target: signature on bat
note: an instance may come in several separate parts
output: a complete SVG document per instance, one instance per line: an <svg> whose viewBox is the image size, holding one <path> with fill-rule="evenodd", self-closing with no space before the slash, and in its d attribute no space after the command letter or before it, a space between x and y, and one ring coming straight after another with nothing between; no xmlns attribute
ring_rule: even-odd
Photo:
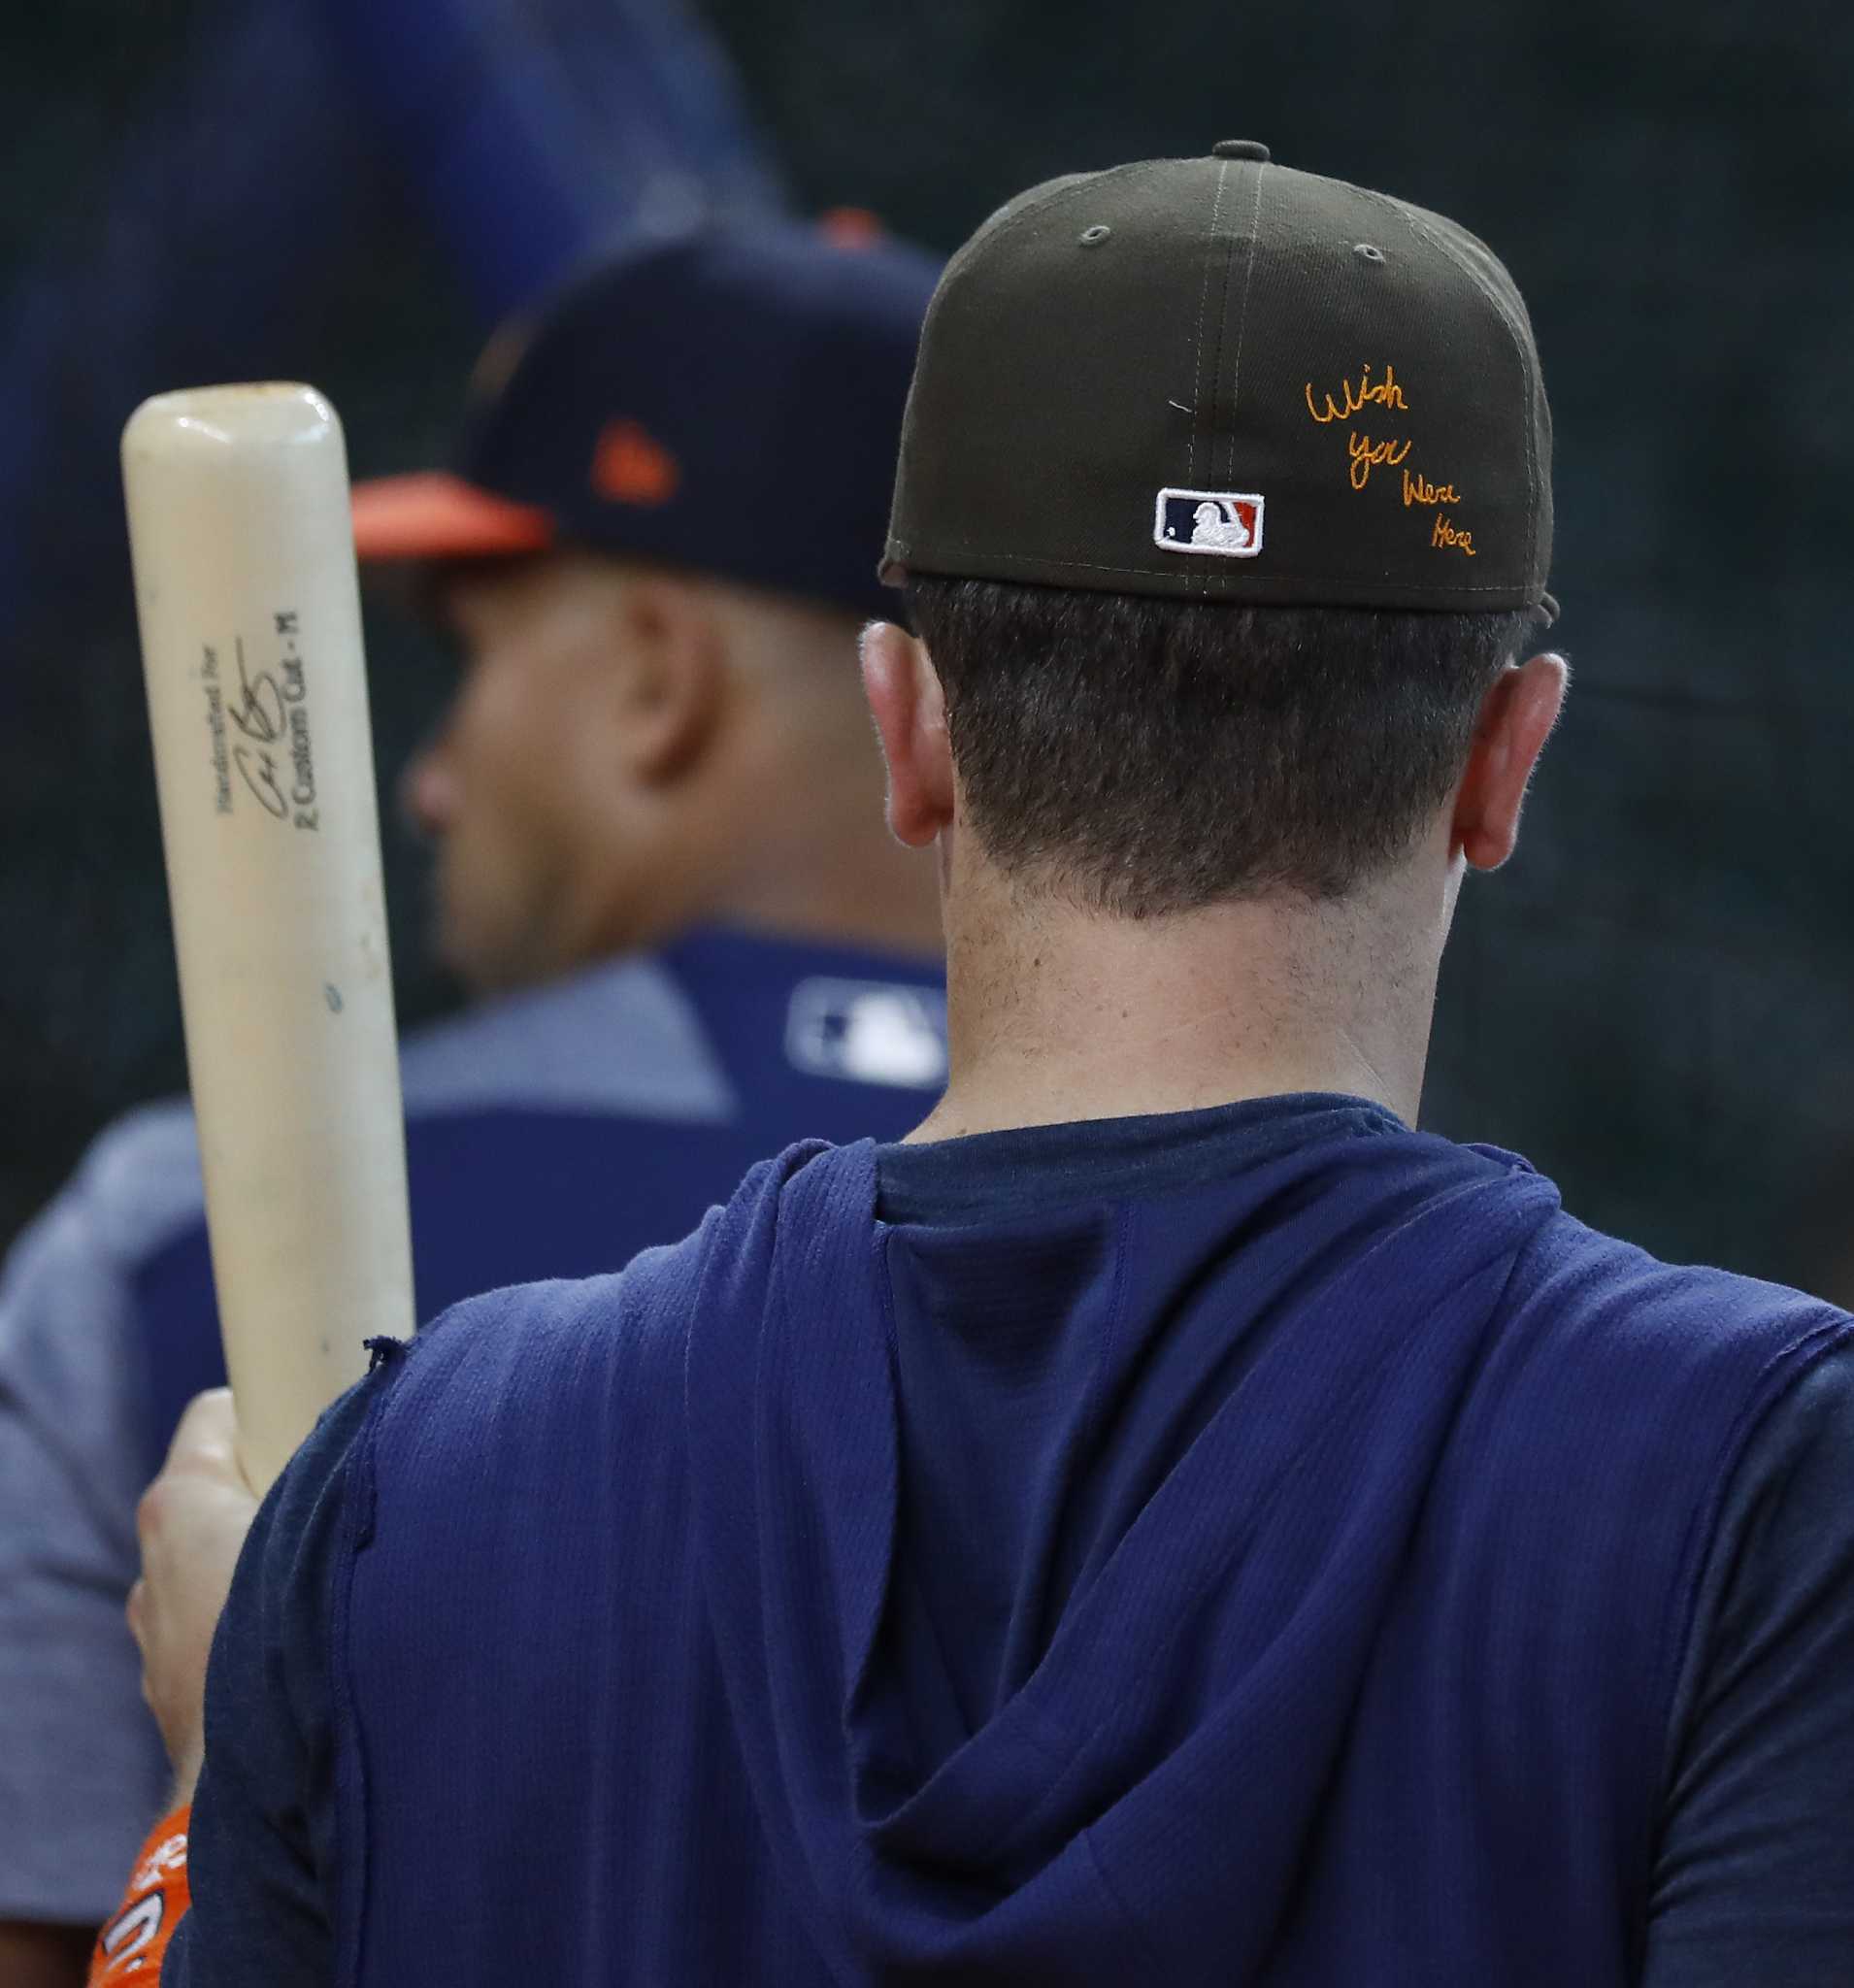
<svg viewBox="0 0 1854 1988"><path fill-rule="evenodd" d="M299 805L297 827L316 827L315 812L300 805L315 798L312 784L307 794L285 795L278 752L290 753L290 706L302 704L305 690L302 663L292 655L284 657L281 679L271 671L249 672L242 637L234 640L238 685L226 714L247 742L234 746L233 759L248 790L269 814L280 820L289 817L293 797Z"/></svg>
<svg viewBox="0 0 1854 1988"><path fill-rule="evenodd" d="M234 700L228 706L228 717L248 742L236 746L232 755L249 792L275 818L283 819L289 810L278 777L277 757L269 748L281 739L285 726L283 692L273 674L265 670L253 677L248 670L243 639L235 639L238 684Z"/></svg>

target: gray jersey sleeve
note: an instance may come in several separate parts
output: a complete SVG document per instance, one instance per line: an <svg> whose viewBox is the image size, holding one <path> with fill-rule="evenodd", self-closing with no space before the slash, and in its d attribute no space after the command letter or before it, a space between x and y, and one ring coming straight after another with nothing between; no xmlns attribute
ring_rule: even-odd
<svg viewBox="0 0 1854 1988"><path fill-rule="evenodd" d="M103 1136L66 1191L18 1240L0 1274L0 1918L95 1924L111 1911L141 1837L158 1810L167 1774L157 1735L141 1698L139 1662L122 1611L138 1565L133 1511L146 1476L145 1349L133 1311L133 1272L141 1257L198 1215L201 1197L191 1121L182 1109L145 1111Z"/></svg>

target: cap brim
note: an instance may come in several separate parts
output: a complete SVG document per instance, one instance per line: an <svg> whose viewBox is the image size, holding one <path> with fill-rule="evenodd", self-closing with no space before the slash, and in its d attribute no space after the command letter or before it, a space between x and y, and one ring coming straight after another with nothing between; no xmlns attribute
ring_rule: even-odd
<svg viewBox="0 0 1854 1988"><path fill-rule="evenodd" d="M423 561L520 555L545 549L555 541L556 523L546 511L507 500L446 472L425 472L374 480L356 484L351 495L356 555L365 562Z"/></svg>

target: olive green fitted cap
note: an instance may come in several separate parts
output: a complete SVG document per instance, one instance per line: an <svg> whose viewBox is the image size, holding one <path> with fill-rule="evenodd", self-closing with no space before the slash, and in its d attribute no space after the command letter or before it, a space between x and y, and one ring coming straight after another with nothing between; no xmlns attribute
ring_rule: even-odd
<svg viewBox="0 0 1854 1988"><path fill-rule="evenodd" d="M927 315L905 423L883 579L932 574L1163 596L1291 605L1557 612L1546 588L1551 543L1550 421L1527 310L1506 270L1482 243L1450 220L1369 190L1272 164L1263 146L1238 139L1203 158L1148 161L1045 182L996 213L947 265Z"/></svg>

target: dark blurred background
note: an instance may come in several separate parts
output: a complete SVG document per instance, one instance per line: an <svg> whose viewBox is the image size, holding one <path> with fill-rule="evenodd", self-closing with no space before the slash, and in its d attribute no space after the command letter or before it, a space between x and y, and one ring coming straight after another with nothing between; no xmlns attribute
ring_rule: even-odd
<svg viewBox="0 0 1854 1988"><path fill-rule="evenodd" d="M1049 174L1259 136L1280 159L1440 207L1492 241L1530 298L1557 419L1558 591L1576 683L1517 858L1504 878L1471 883L1445 976L1426 1119L1440 1131L1518 1147L1560 1179L1573 1210L1659 1250L1821 1285L1854 1229L1854 692L1839 588L1854 462L1854 10L1655 0L1459 9L1304 0L1292 10L946 0L932 10L871 9L867 0L711 0L704 10L600 0L71 0L8 21L0 69L0 1242L49 1195L106 1118L184 1079L115 454L119 424L144 393L216 377L307 377L343 410L356 475L439 461L481 337L610 233L712 205L875 208L894 229L948 249L1010 192ZM401 616L370 616L377 750L387 779L445 696L447 660ZM421 960L418 854L389 820L387 861L403 1017L434 1013L450 996Z"/></svg>

